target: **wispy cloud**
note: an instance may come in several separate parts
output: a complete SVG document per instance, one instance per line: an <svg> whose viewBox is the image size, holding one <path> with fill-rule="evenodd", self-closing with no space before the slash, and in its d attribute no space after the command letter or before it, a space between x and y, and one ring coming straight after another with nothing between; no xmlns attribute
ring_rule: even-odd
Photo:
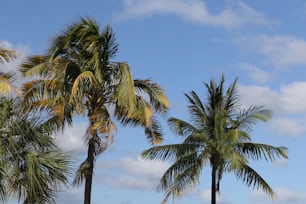
<svg viewBox="0 0 306 204"><path fill-rule="evenodd" d="M273 110L275 114L280 115L289 115L293 114L306 112L306 104L303 102L306 101L306 92L304 91L306 88L306 81L299 81L286 84L280 85L279 90L274 90L267 86L247 86L239 85L239 94L240 94L244 104L251 105L264 105Z"/></svg>
<svg viewBox="0 0 306 204"><path fill-rule="evenodd" d="M275 191L277 195L276 199L273 201L268 199L268 196L263 192L259 190L255 190L251 192L250 196L253 201L259 202L265 204L302 204L306 203L306 192L298 192L294 191L284 188L276 188Z"/></svg>
<svg viewBox="0 0 306 204"><path fill-rule="evenodd" d="M58 146L65 151L77 153L76 154L86 153L86 144L84 136L85 135L88 124L85 120L84 122L78 122L74 124L74 125L70 127L66 127L63 132L60 132L55 135L55 141Z"/></svg>
<svg viewBox="0 0 306 204"><path fill-rule="evenodd" d="M306 111L306 105L304 102L306 99L306 94L304 90L306 89L306 82L303 81L280 85L279 90L274 90L267 86L247 86L239 85L239 93L241 97L242 104L245 106L256 105L262 105L272 110L273 112L273 117L269 124L269 129L278 135L282 135L295 137L300 136L306 133L306 128L304 124L306 123L306 119L305 115Z"/></svg>
<svg viewBox="0 0 306 204"><path fill-rule="evenodd" d="M237 66L246 71L247 71L251 79L256 83L263 84L270 81L274 75L270 72L265 71L254 65L247 63L241 63Z"/></svg>
<svg viewBox="0 0 306 204"><path fill-rule="evenodd" d="M257 11L241 1L235 1L230 4L226 4L222 10L219 13L215 14L209 10L204 0L166 0L168 1L160 0L123 0L123 6L124 8L122 12L116 16L119 19L127 19L139 17L144 16L148 16L159 15L164 14L175 15L185 20L196 23L206 26L216 26L229 28L233 28L240 27L248 25L271 25L275 23L271 21L263 14Z"/></svg>
<svg viewBox="0 0 306 204"><path fill-rule="evenodd" d="M31 49L28 46L24 45L14 45L7 41L1 41L0 39L0 47L2 48L15 50L17 54L16 59L11 60L11 62L7 63L0 64L0 70L4 72L17 72L21 64L30 53Z"/></svg>
<svg viewBox="0 0 306 204"><path fill-rule="evenodd" d="M258 35L252 35L240 37L235 40L235 43L241 48L247 51L255 52L263 56L266 62L272 65L276 68L281 69L288 68L301 65L306 65L306 41L293 36L287 36L279 35L271 36L263 34Z"/></svg>
<svg viewBox="0 0 306 204"><path fill-rule="evenodd" d="M98 181L110 186L118 188L127 188L140 190L149 189L155 189L161 177L166 170L170 165L161 161L157 161L145 160L140 157L135 158L127 157L115 162L100 162L96 165L102 167L98 169L104 169L96 175Z"/></svg>
<svg viewBox="0 0 306 204"><path fill-rule="evenodd" d="M298 137L305 134L303 133L306 133L306 128L305 126L306 120L302 118L282 117L276 117L271 120L269 127L269 129L279 135L295 137Z"/></svg>

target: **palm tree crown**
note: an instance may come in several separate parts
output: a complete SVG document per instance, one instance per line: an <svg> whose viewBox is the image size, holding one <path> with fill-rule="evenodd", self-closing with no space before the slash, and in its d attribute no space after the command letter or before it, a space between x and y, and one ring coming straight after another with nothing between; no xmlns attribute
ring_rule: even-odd
<svg viewBox="0 0 306 204"><path fill-rule="evenodd" d="M21 70L25 76L30 76L34 74L39 74L44 79L32 81L26 84L23 90L25 94L25 104L33 110L47 110L53 117L49 122L53 124L57 128L63 128L66 124L70 125L74 116L78 115L87 116L89 123L86 133L88 145L88 152L87 159L80 165L74 182L78 184L85 178L85 203L90 203L90 195L93 169L95 157L105 150L112 140L114 131L116 127L111 116L112 114L123 124L139 125L143 127L150 142L155 144L162 142L162 134L158 122L154 116L154 112L164 114L168 111L168 101L163 91L159 85L149 79L143 80L137 80L133 79L128 63L116 62L111 61L119 49L110 26L106 26L101 32L95 20L82 18L79 22L70 26L63 34L56 37L47 54L39 56L33 56L23 65Z"/></svg>
<svg viewBox="0 0 306 204"><path fill-rule="evenodd" d="M70 169L70 162L67 156L55 146L51 137L52 131L49 126L45 124L41 117L33 116L32 114L22 113L18 100L0 97L0 173L0 198L4 201L10 197L16 197L25 204L38 203L36 204L55 203L56 192L59 190L60 185L67 184L67 179Z"/></svg>
<svg viewBox="0 0 306 204"><path fill-rule="evenodd" d="M223 75L218 85L213 79L209 84L205 84L207 91L207 102L203 103L198 95L193 91L186 95L189 104L188 108L192 124L176 118L170 118L168 121L169 126L176 134L185 138L182 144L173 144L153 147L143 152L145 158L152 159L173 160L174 162L162 177L158 188L166 192L165 202L170 195L177 196L182 194L186 188L192 187L199 182L199 178L203 167L209 164L212 170L212 184L211 188L212 196L212 204L216 204L216 192L219 192L221 179L224 172L232 172L248 186L252 186L260 188L271 196L274 196L274 192L265 180L253 169L249 165L248 159L259 160L263 159L272 161L279 157L287 158L286 148L282 147L276 147L264 144L254 143L251 140L250 131L252 127L258 121L265 121L269 119L271 112L263 107L252 106L241 111L239 100L237 93L237 79L225 92L224 87L224 79Z"/></svg>

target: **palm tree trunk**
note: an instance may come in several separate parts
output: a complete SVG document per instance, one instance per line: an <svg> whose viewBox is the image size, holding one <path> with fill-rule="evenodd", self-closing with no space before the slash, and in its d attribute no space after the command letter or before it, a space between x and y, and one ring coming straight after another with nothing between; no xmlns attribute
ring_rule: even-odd
<svg viewBox="0 0 306 204"><path fill-rule="evenodd" d="M212 171L212 176L211 191L211 204L216 204L216 169L214 165L213 164Z"/></svg>
<svg viewBox="0 0 306 204"><path fill-rule="evenodd" d="M90 204L91 202L91 197L92 179L93 175L94 161L94 150L95 144L94 137L92 134L91 137L89 140L88 147L88 151L87 162L89 166L88 167L86 175L85 184L84 200L84 204Z"/></svg>

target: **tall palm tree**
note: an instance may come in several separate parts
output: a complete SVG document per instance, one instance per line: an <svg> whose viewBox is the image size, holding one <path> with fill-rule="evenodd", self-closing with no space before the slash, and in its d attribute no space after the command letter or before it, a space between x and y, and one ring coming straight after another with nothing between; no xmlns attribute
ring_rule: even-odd
<svg viewBox="0 0 306 204"><path fill-rule="evenodd" d="M144 127L146 136L152 144L156 144L162 141L162 135L159 124L154 115L155 113L164 114L168 111L168 101L163 90L159 85L149 79L143 80L134 80L129 67L127 63L116 62L110 61L118 51L118 46L111 28L107 25L101 32L98 24L94 20L82 18L79 22L70 26L63 34L56 37L47 54L40 56L33 56L24 64L21 70L25 76L30 76L34 74L39 74L43 79L30 82L24 85L25 104L33 110L44 110L53 116L49 122L54 124L55 128L63 128L67 125L71 125L73 121L73 117L78 115L87 116L89 123L86 135L88 146L86 159L80 166L74 181L75 184L79 184L85 179L84 203L89 204L91 199L91 191L94 162L97 156L103 152L111 142L116 128L112 115L123 124L139 125Z"/></svg>
<svg viewBox="0 0 306 204"><path fill-rule="evenodd" d="M202 170L206 165L210 164L211 170L211 203L216 204L216 194L220 189L220 182L224 172L232 172L248 186L253 186L261 189L273 197L274 193L268 184L249 164L248 159L259 160L263 159L272 161L279 157L287 158L286 148L257 143L252 142L250 134L251 127L258 121L266 121L270 116L270 111L262 107L252 106L246 109L241 110L239 99L237 93L237 80L233 82L225 92L224 88L224 75L218 84L212 79L209 84L205 83L207 91L207 101L203 102L194 90L186 95L189 103L188 108L191 119L191 123L175 118L170 118L168 121L169 126L176 134L185 138L182 144L172 144L153 147L143 152L143 157L149 159L174 160L174 162L164 174L161 179L158 188L166 193L164 204L170 195L175 196L181 195L186 189L192 187L198 183Z"/></svg>
<svg viewBox="0 0 306 204"><path fill-rule="evenodd" d="M45 125L43 119L28 113L22 113L20 106L16 100L4 97L0 97L0 197L2 202L11 197L16 197L25 204L31 204L35 203L40 204L51 203L55 203L56 192L61 184L67 185L67 178L69 174L70 163L67 156L56 147L51 137L51 127Z"/></svg>

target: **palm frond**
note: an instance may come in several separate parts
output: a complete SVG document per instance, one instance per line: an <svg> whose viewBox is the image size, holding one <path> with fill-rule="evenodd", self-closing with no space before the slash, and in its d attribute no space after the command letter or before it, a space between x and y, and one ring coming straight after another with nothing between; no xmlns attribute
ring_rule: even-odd
<svg viewBox="0 0 306 204"><path fill-rule="evenodd" d="M110 25L106 25L103 31L102 32L102 36L104 40L103 54L103 58L102 58L104 62L108 62L109 59L113 58L117 54L119 46L116 40L114 33L111 28Z"/></svg>
<svg viewBox="0 0 306 204"><path fill-rule="evenodd" d="M191 154L197 151L198 149L198 145L190 144L173 144L169 145L155 146L149 149L142 152L142 156L143 158L152 160L155 159L159 159L163 161L168 160L175 160L178 158L183 157L187 155Z"/></svg>
<svg viewBox="0 0 306 204"><path fill-rule="evenodd" d="M143 94L147 94L146 97L147 95L150 99L150 102L153 106L156 112L161 113L167 113L167 112L169 108L169 102L167 98L164 93L164 91L159 85L148 79L146 80L134 80L134 85L136 90L140 95Z"/></svg>
<svg viewBox="0 0 306 204"><path fill-rule="evenodd" d="M233 126L233 128L244 128L248 130L251 130L252 126L256 124L257 121L267 121L271 116L271 111L267 109L266 109L262 106L250 106L249 108L242 111L241 112L237 117Z"/></svg>
<svg viewBox="0 0 306 204"><path fill-rule="evenodd" d="M49 128L45 126L42 119L30 113L21 111L20 103L16 103L9 99L1 98L0 105L5 107L0 112L1 119L6 118L1 125L0 134L1 135L0 142L0 159L4 166L0 165L2 171L2 173L10 175L4 178L6 189L4 193L10 196L16 197L26 203L55 203L55 194L61 184L67 184L67 178L70 172L70 160L68 156L56 148L51 137L52 132Z"/></svg>
<svg viewBox="0 0 306 204"><path fill-rule="evenodd" d="M12 59L16 58L17 56L16 51L12 50L13 49L0 48L0 63L8 62Z"/></svg>
<svg viewBox="0 0 306 204"><path fill-rule="evenodd" d="M150 126L145 128L145 133L150 144L154 145L156 144L160 144L163 140L163 134L161 128L161 126L156 119L151 117L152 119L151 124Z"/></svg>
<svg viewBox="0 0 306 204"><path fill-rule="evenodd" d="M74 104L75 104L76 108L82 111L83 109L83 100L91 89L93 89L93 87L96 87L97 81L96 83L95 77L91 71L85 71L78 75L78 76L74 82L71 92L69 103Z"/></svg>
<svg viewBox="0 0 306 204"><path fill-rule="evenodd" d="M171 130L175 133L180 136L187 136L198 131L198 129L191 124L185 121L175 118L169 118L168 120L168 124Z"/></svg>
<svg viewBox="0 0 306 204"><path fill-rule="evenodd" d="M26 77L37 75L41 76L45 76L47 73L49 64L47 60L48 60L48 56L42 55L36 55L30 57L21 65L20 72Z"/></svg>
<svg viewBox="0 0 306 204"><path fill-rule="evenodd" d="M234 116L237 112L240 104L239 103L239 98L237 92L237 88L238 78L236 78L232 84L229 87L226 92L226 95L224 97L224 109L227 110L228 114L232 116Z"/></svg>
<svg viewBox="0 0 306 204"><path fill-rule="evenodd" d="M244 143L238 143L236 147L237 147L237 151L238 151L250 158L254 159L255 160L259 160L263 159L273 161L277 158L288 158L287 151L288 150L284 147L276 147L269 145L257 143L246 142Z"/></svg>
<svg viewBox="0 0 306 204"><path fill-rule="evenodd" d="M115 86L115 91L114 96L113 96L116 101L116 102L120 107L124 107L127 111L128 115L132 115L135 110L136 106L136 96L135 89L131 73L128 64L124 63L121 63L117 64L117 69L118 73L115 76L115 81L119 81L118 82Z"/></svg>
<svg viewBox="0 0 306 204"><path fill-rule="evenodd" d="M81 163L81 164L77 170L75 174L75 177L72 184L74 185L72 186L77 186L81 184L86 177L86 174L89 168L89 163L86 159L85 161Z"/></svg>
<svg viewBox="0 0 306 204"><path fill-rule="evenodd" d="M19 88L18 87L14 85L14 83L16 80L15 74L11 73L6 73L0 72L0 94L3 95L7 95L12 94L12 90L17 96L21 96L21 92Z"/></svg>
<svg viewBox="0 0 306 204"><path fill-rule="evenodd" d="M198 95L193 91L192 90L189 94L185 94L185 95L187 98L189 103L188 108L189 113L191 117L192 122L194 122L197 127L202 128L201 126L206 123L207 119L207 116L206 109Z"/></svg>
<svg viewBox="0 0 306 204"><path fill-rule="evenodd" d="M235 172L236 176L240 179L249 187L253 186L253 188L262 189L265 193L269 194L273 199L275 196L275 194L271 187L268 184L256 171L246 164L246 165L243 166L236 171Z"/></svg>
<svg viewBox="0 0 306 204"><path fill-rule="evenodd" d="M190 189L196 184L199 182L199 175L201 174L203 161L197 156L197 153L192 153L185 156L186 157L181 157L172 165L167 170L162 177L158 186L157 189L163 191L167 191L171 188L171 194L175 196L182 194L186 189L190 188Z"/></svg>

